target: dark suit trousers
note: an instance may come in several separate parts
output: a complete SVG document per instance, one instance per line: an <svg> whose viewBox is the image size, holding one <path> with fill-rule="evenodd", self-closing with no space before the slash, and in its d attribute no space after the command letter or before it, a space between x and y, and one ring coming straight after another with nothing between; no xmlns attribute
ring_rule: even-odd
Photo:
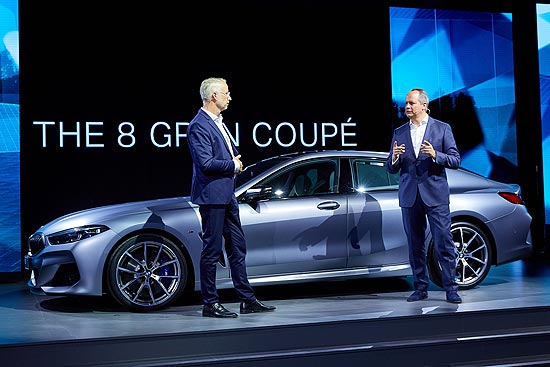
<svg viewBox="0 0 550 367"><path fill-rule="evenodd" d="M429 283L429 279L426 256L427 249L425 239L425 233L427 224L426 219L428 220L437 256L442 269L442 280L443 286L446 291L457 290L458 286L456 282L456 261L455 246L450 231L451 221L449 205L442 205L431 207L425 205L422 200L418 192L415 204L411 207L402 207L402 213L404 228L408 238L409 258L413 274L414 284L415 290L427 290Z"/></svg>
<svg viewBox="0 0 550 367"><path fill-rule="evenodd" d="M200 205L199 210L202 221L202 232L203 245L201 254L200 269L201 292L203 304L210 305L220 301L216 286L216 270L218 261L223 255L222 248L223 242L225 238L225 247L229 262L233 284L239 299L245 302L251 302L255 300L254 292L248 280L247 276L245 259L246 255L246 242L240 221L238 205L235 198L227 205Z"/></svg>

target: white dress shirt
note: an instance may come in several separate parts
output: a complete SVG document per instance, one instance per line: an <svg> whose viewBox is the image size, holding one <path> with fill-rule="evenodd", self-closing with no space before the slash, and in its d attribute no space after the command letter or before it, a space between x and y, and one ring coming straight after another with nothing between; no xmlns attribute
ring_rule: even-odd
<svg viewBox="0 0 550 367"><path fill-rule="evenodd" d="M223 118L221 114L217 116L212 113L201 107L214 121L216 125L219 129L223 136L229 150L235 166L234 172L237 173L240 171L240 164L235 158L234 152L231 144L229 136L224 126L223 125Z"/></svg>
<svg viewBox="0 0 550 367"><path fill-rule="evenodd" d="M230 139L225 127L223 125L223 118L221 114L214 120L214 121L221 132L224 138L232 157L233 158L234 158L234 154Z"/></svg>
<svg viewBox="0 0 550 367"><path fill-rule="evenodd" d="M423 139L427 125L428 117L427 115L421 122L422 123L418 126L412 123L411 121L409 122L411 138L416 158L417 157L418 157L420 149L420 147L423 141Z"/></svg>

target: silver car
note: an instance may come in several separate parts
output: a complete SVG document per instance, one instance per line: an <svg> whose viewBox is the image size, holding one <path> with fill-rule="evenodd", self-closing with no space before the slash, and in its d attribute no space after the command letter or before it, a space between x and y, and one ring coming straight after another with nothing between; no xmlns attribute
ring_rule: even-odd
<svg viewBox="0 0 550 367"><path fill-rule="evenodd" d="M247 267L250 281L254 286L358 277L402 277L411 275L406 237L403 229L397 195L398 176L387 173L384 164L388 153L350 150L294 153L266 159L248 167L238 176L236 195L239 201L241 218L247 241ZM150 311L167 307L187 293L199 290L199 263L201 248L201 222L198 207L190 202L187 196L97 207L65 215L41 227L29 237L25 266L30 271L29 288L34 293L53 295L111 296L126 309L133 311ZM531 256L531 218L521 198L519 185L499 183L463 169L447 170L451 193L452 229L458 260L456 276L460 289L474 288L484 280L491 267ZM441 273L428 231L426 239L430 277L434 284L441 286ZM230 288L232 284L226 257L220 260L217 273L219 288Z"/></svg>

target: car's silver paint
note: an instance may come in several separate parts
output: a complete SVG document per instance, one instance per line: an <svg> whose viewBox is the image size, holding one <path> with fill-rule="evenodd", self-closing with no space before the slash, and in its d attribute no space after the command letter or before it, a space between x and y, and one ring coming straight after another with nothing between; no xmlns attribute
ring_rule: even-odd
<svg viewBox="0 0 550 367"><path fill-rule="evenodd" d="M247 270L252 284L270 284L365 276L370 277L405 276L410 274L407 245L401 221L401 213L397 199L397 185L364 192L338 193L259 201L253 204L240 203L241 218L248 243ZM133 234L154 232L172 239L187 257L194 281L193 290L199 290L199 263L202 244L200 238L200 217L197 207L189 202L189 197L181 197L120 204L85 210L63 216L41 227L37 232L46 236L70 228L94 224L107 225L110 230L87 239L68 244L54 245L46 244L44 249L28 258L34 271L28 283L31 290L48 294L85 295L99 296L105 293L104 280L106 264L114 249ZM451 210L453 219L474 223L485 232L494 248L495 264L501 264L529 256L532 247L530 229L531 217L524 206L509 203L495 193L505 191L521 194L519 186L499 183L462 170L447 170L451 191ZM366 157L384 160L388 154L383 152L351 151L321 151L311 153L297 154L237 188L236 195L240 197L264 179L292 164L328 157ZM48 286L61 264L75 263L82 279L72 286ZM227 267L218 265L218 287L223 288L233 287Z"/></svg>

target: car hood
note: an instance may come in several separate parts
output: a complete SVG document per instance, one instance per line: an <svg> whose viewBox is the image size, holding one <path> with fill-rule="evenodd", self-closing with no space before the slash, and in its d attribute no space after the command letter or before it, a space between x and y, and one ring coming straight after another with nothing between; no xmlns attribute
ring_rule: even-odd
<svg viewBox="0 0 550 367"><path fill-rule="evenodd" d="M141 216L148 219L152 214L167 211L178 210L195 207L190 201L190 196L183 197L167 198L108 205L83 210L67 214L57 218L39 228L38 232L52 233L70 228L88 225L98 225L103 224L111 226L114 221L118 222L122 222L131 217L133 218Z"/></svg>

